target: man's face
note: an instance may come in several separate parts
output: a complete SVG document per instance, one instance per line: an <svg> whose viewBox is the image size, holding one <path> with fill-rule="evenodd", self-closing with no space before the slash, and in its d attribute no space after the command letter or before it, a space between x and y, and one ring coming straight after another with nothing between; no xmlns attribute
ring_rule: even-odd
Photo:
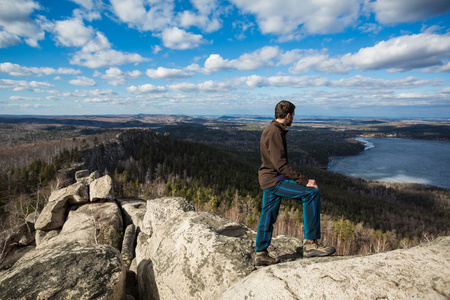
<svg viewBox="0 0 450 300"><path fill-rule="evenodd" d="M291 126L293 122L295 113L294 111L291 115L291 113L288 113L286 120L286 126Z"/></svg>

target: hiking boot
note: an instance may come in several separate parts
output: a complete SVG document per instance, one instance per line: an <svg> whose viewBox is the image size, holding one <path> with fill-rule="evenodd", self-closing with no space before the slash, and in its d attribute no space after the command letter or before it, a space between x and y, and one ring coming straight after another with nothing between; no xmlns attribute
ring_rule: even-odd
<svg viewBox="0 0 450 300"><path fill-rule="evenodd" d="M274 264L276 264L279 262L278 259L274 258L270 256L269 255L267 251L262 251L260 252L256 252L255 262L255 266L266 266Z"/></svg>
<svg viewBox="0 0 450 300"><path fill-rule="evenodd" d="M317 240L305 240L303 244L303 257L307 258L312 257L317 257L326 256L334 254L336 251L335 247L330 246L326 247L323 245Z"/></svg>

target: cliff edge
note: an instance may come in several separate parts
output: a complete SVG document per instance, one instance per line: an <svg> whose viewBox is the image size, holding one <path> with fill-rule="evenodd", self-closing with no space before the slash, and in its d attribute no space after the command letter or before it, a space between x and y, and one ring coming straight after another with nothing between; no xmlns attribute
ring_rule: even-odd
<svg viewBox="0 0 450 300"><path fill-rule="evenodd" d="M268 251L282 259L280 264L257 269L253 266L254 254L255 232L243 225L208 212L197 212L189 201L183 198L160 198L146 201L142 200L114 199L110 177L82 170L76 174L77 183L55 192L35 223L36 247L18 260L12 267L0 272L0 299L362 299L450 299L450 237L442 237L430 243L412 248L365 256L336 256L307 259L302 257L302 242L295 238L283 236L275 237Z"/></svg>

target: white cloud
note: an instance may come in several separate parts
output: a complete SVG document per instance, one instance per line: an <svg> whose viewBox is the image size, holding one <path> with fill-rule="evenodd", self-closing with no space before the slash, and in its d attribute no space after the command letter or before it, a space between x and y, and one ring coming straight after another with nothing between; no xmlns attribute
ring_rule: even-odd
<svg viewBox="0 0 450 300"><path fill-rule="evenodd" d="M450 35L442 35L424 33L420 34L403 36L380 42L374 46L360 49L356 54L348 54L342 57L343 64L353 66L360 70L374 70L386 68L392 72L404 71L419 68L428 67L441 64L442 59L450 57Z"/></svg>
<svg viewBox="0 0 450 300"><path fill-rule="evenodd" d="M60 68L56 69L48 67L24 67L17 64L14 64L7 62L3 63L0 63L0 72L7 73L12 76L30 76L34 75L39 76L53 75L57 74L64 75L77 75L82 71L69 68Z"/></svg>
<svg viewBox="0 0 450 300"><path fill-rule="evenodd" d="M388 80L380 78L374 78L358 75L348 78L344 78L334 81L330 82L330 86L337 87L353 89L374 90L408 89L415 88L424 86L429 85L437 85L441 84L441 80L424 80L414 77L410 76L405 78L401 78Z"/></svg>
<svg viewBox="0 0 450 300"><path fill-rule="evenodd" d="M324 51L320 52L313 50L308 50L304 52L303 56L299 57L297 61L289 68L289 72L295 74L306 73L313 70L325 73L338 73L342 74L346 73L350 70L349 66L343 66L339 59L335 58L330 58L328 53Z"/></svg>
<svg viewBox="0 0 450 300"><path fill-rule="evenodd" d="M213 32L218 30L222 26L221 21L219 18L220 9L215 0L191 0L192 6L198 11L191 11L185 10L181 12L177 15L178 22L180 27L187 28L194 26L200 28L206 32Z"/></svg>
<svg viewBox="0 0 450 300"><path fill-rule="evenodd" d="M208 93L215 92L225 92L237 89L238 87L235 82L221 82L209 80L198 84L186 83L177 83L168 85L169 89L182 93L195 92L204 92Z"/></svg>
<svg viewBox="0 0 450 300"><path fill-rule="evenodd" d="M17 96L11 96L9 99L13 101L41 101L42 99L43 98L37 97L33 97Z"/></svg>
<svg viewBox="0 0 450 300"><path fill-rule="evenodd" d="M106 67L114 65L120 65L130 63L139 63L144 62L149 60L136 53L125 53L111 49L107 49L93 53L88 53L80 51L75 54L70 61L71 64L84 66L90 68L97 68Z"/></svg>
<svg viewBox="0 0 450 300"><path fill-rule="evenodd" d="M214 72L230 69L243 70L255 70L259 68L266 67L274 66L275 64L274 60L279 58L280 52L279 47L266 46L251 53L246 53L240 56L239 58L231 60L227 60L223 58L218 54L211 54L206 60L204 64L204 69L201 71L207 74Z"/></svg>
<svg viewBox="0 0 450 300"><path fill-rule="evenodd" d="M264 77L256 75L250 76L241 78L244 83L249 87L253 88L260 87L290 87L299 88L310 87L325 86L330 84L327 78L319 76L305 76L301 77L289 76L278 76Z"/></svg>
<svg viewBox="0 0 450 300"><path fill-rule="evenodd" d="M68 20L56 22L53 30L56 35L57 40L64 46L69 47L75 47L82 48L77 52L76 52L70 60L71 64L83 66L90 68L95 68L106 67L114 65L119 65L129 63L139 63L149 60L136 53L126 53L111 49L112 46L104 34L96 31L90 26L86 27L82 19L76 17Z"/></svg>
<svg viewBox="0 0 450 300"><path fill-rule="evenodd" d="M82 86L95 86L96 84L95 80L93 79L82 76L78 76L77 79L70 80L69 83L73 85Z"/></svg>
<svg viewBox="0 0 450 300"><path fill-rule="evenodd" d="M105 73L104 75L98 74L93 75L95 76L99 76L102 78L107 80L109 85L117 86L126 84L126 80L127 78L131 78L132 79L137 78L143 75L139 70L136 70L128 72L124 72L118 68L116 67L110 67Z"/></svg>
<svg viewBox="0 0 450 300"><path fill-rule="evenodd" d="M93 52L97 52L103 50L112 48L110 43L104 34L100 32L96 32L96 33L95 37L89 40L83 47L81 51L86 53Z"/></svg>
<svg viewBox="0 0 450 300"><path fill-rule="evenodd" d="M16 35L8 32L2 31L0 31L0 48L5 48L16 45L20 43L21 43L21 39Z"/></svg>
<svg viewBox="0 0 450 300"><path fill-rule="evenodd" d="M119 18L123 22L127 23L131 27L135 28L141 31L160 31L167 27L172 22L174 5L172 0L153 0L149 2L142 0L111 0L113 11ZM147 11L146 7L150 7Z"/></svg>
<svg viewBox="0 0 450 300"><path fill-rule="evenodd" d="M54 27L54 31L56 35L57 40L64 46L69 47L82 47L86 45L92 39L95 34L95 32L91 26L87 27L83 23L82 19L78 18L72 18L72 19L61 21L56 21Z"/></svg>
<svg viewBox="0 0 450 300"><path fill-rule="evenodd" d="M191 83L184 82L182 83L177 83L168 85L169 89L182 93L189 92L198 92L199 90L199 89L198 85Z"/></svg>
<svg viewBox="0 0 450 300"><path fill-rule="evenodd" d="M421 0L410 0L406 1L402 0L378 0L371 3L374 12L378 21L384 24L394 24L408 22L413 22L427 19L427 18L441 15L450 11L450 1L446 0L429 0L425 1Z"/></svg>
<svg viewBox="0 0 450 300"><path fill-rule="evenodd" d="M152 53L155 54L160 53L158 52L162 51L162 49L159 45L155 45L153 46L152 47Z"/></svg>
<svg viewBox="0 0 450 300"><path fill-rule="evenodd" d="M133 85L129 87L126 88L127 92L137 94L156 93L161 93L166 91L166 88L162 86L155 86L151 84L143 84L145 85L135 86Z"/></svg>
<svg viewBox="0 0 450 300"><path fill-rule="evenodd" d="M50 88L55 86L47 82L41 82L33 81L29 82L25 81L19 81L7 79L0 79L0 88L12 89L14 91L19 91L32 90L38 88Z"/></svg>
<svg viewBox="0 0 450 300"><path fill-rule="evenodd" d="M29 16L36 10L40 10L41 6L36 1L20 0L10 1L2 0L0 2L1 9L0 10L0 26L3 30L0 33L0 48L3 48L18 44L23 37L27 44L33 47L38 47L37 41L44 39L45 33Z"/></svg>
<svg viewBox="0 0 450 300"><path fill-rule="evenodd" d="M94 8L94 4L92 0L69 0L71 1L78 4L88 10L92 10Z"/></svg>
<svg viewBox="0 0 450 300"><path fill-rule="evenodd" d="M184 30L177 27L173 27L171 28L167 28L162 31L161 35L164 46L171 49L183 50L188 49L195 48L202 44L206 42L203 38L202 35L189 33Z"/></svg>
<svg viewBox="0 0 450 300"><path fill-rule="evenodd" d="M296 0L282 0L278 1L268 0L231 0L235 5L246 13L250 13L255 15L259 27L264 34L274 34L280 36L286 40L290 40L300 37L301 33L313 34L320 33L332 33L339 32L347 27L352 26L359 16L363 0L348 0L336 1L326 0L322 1L306 0L300 3Z"/></svg>
<svg viewBox="0 0 450 300"><path fill-rule="evenodd" d="M172 69L161 67L156 68L158 69L147 69L146 73L148 77L152 78L153 79L172 79L183 78L191 76L191 74L190 73L180 69Z"/></svg>
<svg viewBox="0 0 450 300"><path fill-rule="evenodd" d="M423 69L422 71L428 73L446 73L450 72L450 62L448 61L446 61L441 64L443 65L438 65Z"/></svg>

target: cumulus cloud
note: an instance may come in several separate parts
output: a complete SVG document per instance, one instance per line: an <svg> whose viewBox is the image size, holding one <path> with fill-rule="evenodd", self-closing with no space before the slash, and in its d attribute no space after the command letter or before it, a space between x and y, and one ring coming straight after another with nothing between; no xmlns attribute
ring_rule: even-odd
<svg viewBox="0 0 450 300"><path fill-rule="evenodd" d="M187 32L183 29L176 27L167 28L162 31L161 35L164 46L171 49L184 50L198 47L201 44L206 42L201 35Z"/></svg>
<svg viewBox="0 0 450 300"><path fill-rule="evenodd" d="M71 58L70 63L76 65L84 66L90 68L97 68L106 67L114 65L120 65L130 63L139 63L144 62L149 60L136 53L126 53L118 51L111 49L105 49L94 53L79 51Z"/></svg>
<svg viewBox="0 0 450 300"><path fill-rule="evenodd" d="M81 18L75 16L74 18L62 21L54 22L53 31L57 40L62 46L80 48L80 50L76 52L70 60L71 64L83 66L90 68L95 68L106 67L114 65L119 65L129 63L139 63L147 61L149 60L136 53L129 53L113 50L111 44L103 33L96 31L90 26L86 26Z"/></svg>
<svg viewBox="0 0 450 300"><path fill-rule="evenodd" d="M442 84L442 80L425 80L410 76L410 77L388 80L380 78L367 77L359 75L347 78L343 78L336 80L330 80L324 76L268 76L253 75L236 78L233 80L228 80L223 82L210 80L195 84L187 82L169 84L168 87L171 90L182 93L201 92L224 92L232 90L237 90L245 88L281 87L300 88L330 87L351 90L362 90L374 92L393 90L398 90L416 88L427 86L436 86Z"/></svg>
<svg viewBox="0 0 450 300"><path fill-rule="evenodd" d="M54 74L65 75L78 75L82 71L69 68L60 68L56 69L48 67L24 67L17 64L14 64L7 62L3 63L0 63L0 71L8 74L12 76L30 76L34 75L39 76L56 75Z"/></svg>
<svg viewBox="0 0 450 300"><path fill-rule="evenodd" d="M80 86L95 86L96 84L95 80L90 78L88 78L84 76L78 76L77 78L69 81L70 84Z"/></svg>
<svg viewBox="0 0 450 300"><path fill-rule="evenodd" d="M185 28L189 28L193 26L200 28L206 32L213 32L222 27L222 23L219 16L221 9L217 4L216 0L191 0L192 5L197 11L185 10L177 14L178 22L181 27Z"/></svg>
<svg viewBox="0 0 450 300"><path fill-rule="evenodd" d="M215 92L225 92L239 88L234 82L221 82L209 80L198 84L186 83L181 83L171 84L167 87L170 89L181 93L190 92L204 92L208 93Z"/></svg>
<svg viewBox="0 0 450 300"><path fill-rule="evenodd" d="M141 0L111 0L111 3L113 11L119 18L123 22L127 24L131 27L135 28L141 31L159 31L165 28L169 24L171 23L173 16L173 11L174 7L173 0L154 0L147 4L147 1ZM146 7L150 7L147 11Z"/></svg>
<svg viewBox="0 0 450 300"><path fill-rule="evenodd" d="M41 101L42 99L43 98L37 97L33 97L17 96L11 96L9 99L13 101Z"/></svg>
<svg viewBox="0 0 450 300"><path fill-rule="evenodd" d="M425 1L421 0L410 0L406 1L402 0L378 0L371 3L372 8L376 15L376 19L381 23L386 24L394 24L408 22L413 22L428 19L426 18L442 15L450 11L450 1L444 0L429 0Z"/></svg>
<svg viewBox="0 0 450 300"><path fill-rule="evenodd" d="M54 27L54 31L56 35L57 40L64 46L69 47L82 47L86 45L93 37L95 33L94 29L90 26L86 27L82 19L76 18L72 18L72 19L60 21L56 21Z"/></svg>
<svg viewBox="0 0 450 300"><path fill-rule="evenodd" d="M166 91L166 88L162 86L155 86L151 84L145 84L143 85L135 86L133 85L126 88L127 92L135 94L158 93L161 93Z"/></svg>
<svg viewBox="0 0 450 300"><path fill-rule="evenodd" d="M450 72L450 63L449 61L445 61L440 65L438 65L423 69L422 71L426 73L446 73Z"/></svg>
<svg viewBox="0 0 450 300"><path fill-rule="evenodd" d="M211 54L206 60L204 64L204 68L198 71L208 74L215 72L229 69L244 70L255 70L259 68L266 67L274 66L276 64L275 59L276 61L281 53L279 47L266 46L251 53L246 53L240 56L239 58L230 60L222 58L219 54ZM195 65L191 65L191 69L192 67Z"/></svg>
<svg viewBox="0 0 450 300"><path fill-rule="evenodd" d="M27 81L19 81L7 79L0 79L0 88L11 89L14 91L18 91L33 90L37 88L51 88L55 86L47 82Z"/></svg>
<svg viewBox="0 0 450 300"><path fill-rule="evenodd" d="M94 2L91 0L69 0L71 1L78 4L88 10L92 10L94 7Z"/></svg>
<svg viewBox="0 0 450 300"><path fill-rule="evenodd" d="M109 69L105 71L105 74L101 75L99 75L100 77L107 80L109 85L117 86L126 84L126 79L134 79L142 76L144 74L138 70L131 71L127 72L125 72L120 69L116 67L110 67Z"/></svg>
<svg viewBox="0 0 450 300"><path fill-rule="evenodd" d="M386 68L392 72L406 71L418 68L428 67L441 64L442 59L450 57L450 35L440 35L436 34L422 33L423 34L410 35L393 38L387 41L382 41L372 47L363 48L354 54L348 54L342 57L343 64L353 66L360 70L376 70Z"/></svg>
<svg viewBox="0 0 450 300"><path fill-rule="evenodd" d="M148 69L146 72L147 76L153 79L172 79L183 78L191 76L191 74L190 73L180 69L172 69L161 67L156 68L158 69Z"/></svg>
<svg viewBox="0 0 450 300"><path fill-rule="evenodd" d="M302 33L312 34L323 33L332 33L339 32L351 25L359 18L361 7L363 0L321 1L308 0L302 1L300 6L298 1L294 0L282 0L278 1L268 0L231 0L236 6L245 12L253 14L262 33L267 34L274 34L288 40L299 38Z"/></svg>
<svg viewBox="0 0 450 300"><path fill-rule="evenodd" d="M2 31L0 31L0 48L5 48L16 45L20 43L21 43L21 39L16 35L8 32Z"/></svg>
<svg viewBox="0 0 450 300"><path fill-rule="evenodd" d="M36 10L42 9L38 2L26 0L20 0L12 1L2 0L0 3L1 8L0 11L0 26L3 30L0 33L0 48L3 48L15 45L21 42L22 38L24 39L27 44L33 47L38 47L38 41L44 39L45 34L38 24L29 17Z"/></svg>
<svg viewBox="0 0 450 300"><path fill-rule="evenodd" d="M350 67L346 66L341 63L340 59L336 58L330 58L328 53L326 51L306 50L303 55L297 58L297 59L289 69L289 73L295 74L306 73L310 71L317 71L325 73L338 73L343 74L347 73L350 69Z"/></svg>

